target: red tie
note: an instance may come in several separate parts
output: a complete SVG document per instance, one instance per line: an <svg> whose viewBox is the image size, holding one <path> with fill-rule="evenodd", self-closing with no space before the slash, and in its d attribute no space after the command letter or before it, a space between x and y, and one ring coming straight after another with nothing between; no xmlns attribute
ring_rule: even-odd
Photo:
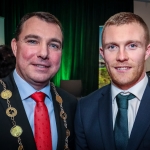
<svg viewBox="0 0 150 150"><path fill-rule="evenodd" d="M44 102L45 96L47 96L43 93L41 92L37 92L31 95L32 100L33 98L36 102L36 103L34 115L34 126L35 136L35 140L37 148L37 150L52 150L52 141L51 137L50 122L47 108Z"/></svg>

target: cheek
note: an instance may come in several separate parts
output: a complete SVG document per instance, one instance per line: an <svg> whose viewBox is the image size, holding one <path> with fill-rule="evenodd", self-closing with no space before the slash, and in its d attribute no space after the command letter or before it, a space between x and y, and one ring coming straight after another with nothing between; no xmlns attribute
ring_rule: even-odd
<svg viewBox="0 0 150 150"><path fill-rule="evenodd" d="M27 60L28 61L31 57L32 59L32 55L34 51L32 49L28 49L28 48L24 46L22 47L18 47L17 54L16 54L18 59L21 61L21 59L23 64L23 60ZM24 63L25 63L25 62L24 61Z"/></svg>
<svg viewBox="0 0 150 150"><path fill-rule="evenodd" d="M59 65L61 61L61 53L56 53L50 56L50 61L51 59L54 65Z"/></svg>
<svg viewBox="0 0 150 150"><path fill-rule="evenodd" d="M116 58L111 54L107 55L105 55L104 60L107 65L109 65L113 64L116 60Z"/></svg>
<svg viewBox="0 0 150 150"><path fill-rule="evenodd" d="M135 54L134 56L133 53L130 57L130 58L132 61L133 62L136 64L141 65L142 63L142 66L145 62L145 56L146 55L142 54L138 53L140 54Z"/></svg>

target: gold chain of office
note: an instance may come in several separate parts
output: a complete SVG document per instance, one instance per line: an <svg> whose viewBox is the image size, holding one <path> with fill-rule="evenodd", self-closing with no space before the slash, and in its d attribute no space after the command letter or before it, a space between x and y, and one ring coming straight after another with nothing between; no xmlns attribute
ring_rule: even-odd
<svg viewBox="0 0 150 150"><path fill-rule="evenodd" d="M14 118L17 114L17 110L13 107L11 106L9 98L12 97L12 92L10 90L6 89L6 85L1 79L0 82L2 85L4 90L1 93L1 97L6 100L7 100L8 109L7 107L6 111L6 115L11 118L12 123L13 125L11 129L10 130L11 135L14 137L18 138L18 143L19 145L18 150L24 150L23 145L21 141L21 138L20 137L23 132L23 130L20 126L16 124L16 122ZM61 98L56 90L55 86L51 81L51 85L53 88L54 92L56 96L56 101L59 103L60 107L60 117L63 119L64 125L66 129L66 136L65 141L64 150L69 150L68 143L68 137L70 136L70 132L68 128L67 127L67 115L64 110L62 105L63 101L62 98Z"/></svg>

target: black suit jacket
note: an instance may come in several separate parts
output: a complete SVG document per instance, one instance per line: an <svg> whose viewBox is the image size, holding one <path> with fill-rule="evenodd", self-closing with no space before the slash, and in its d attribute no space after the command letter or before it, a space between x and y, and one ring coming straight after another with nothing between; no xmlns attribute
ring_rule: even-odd
<svg viewBox="0 0 150 150"><path fill-rule="evenodd" d="M75 123L76 143L76 150L115 150L115 145L113 132L112 105L111 90L110 85L108 85L104 87L79 100L79 101L75 118ZM127 150L150 150L150 77L144 93L133 127L131 133L127 148Z"/></svg>
<svg viewBox="0 0 150 150"><path fill-rule="evenodd" d="M24 147L24 150L36 150L36 147L33 134L23 105L21 99L19 92L16 85L12 74L11 74L2 80L6 83L6 88L12 92L12 96L9 100L12 107L16 108L18 113L15 117L16 125L20 125L23 130L23 132L21 136L21 140ZM13 137L10 133L10 129L11 129L13 125L12 124L11 118L6 115L6 109L8 108L7 101L8 100L5 100L0 97L0 150L17 150L19 145L18 144L17 138ZM66 92L59 88L56 88L58 93L62 97L63 101L63 106L64 110L67 114L67 119L68 129L70 130L71 134L69 138L69 147L71 150L74 149L74 118L76 107L77 101L75 97ZM57 150L62 150L64 149L66 133L65 134L66 129L64 126L63 120L60 117L60 108L58 103L56 100L54 92L52 88L51 89L52 96L53 102L55 115L58 133L58 139ZM0 83L0 92L4 91L3 90L3 87Z"/></svg>

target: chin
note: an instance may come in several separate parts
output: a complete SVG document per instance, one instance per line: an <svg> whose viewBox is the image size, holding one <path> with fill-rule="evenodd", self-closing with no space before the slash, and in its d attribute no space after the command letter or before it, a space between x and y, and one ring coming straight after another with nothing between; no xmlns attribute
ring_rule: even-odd
<svg viewBox="0 0 150 150"><path fill-rule="evenodd" d="M47 77L41 76L37 76L39 77L34 76L32 79L35 81L33 82L45 82L49 80L51 78L49 77L45 76Z"/></svg>

